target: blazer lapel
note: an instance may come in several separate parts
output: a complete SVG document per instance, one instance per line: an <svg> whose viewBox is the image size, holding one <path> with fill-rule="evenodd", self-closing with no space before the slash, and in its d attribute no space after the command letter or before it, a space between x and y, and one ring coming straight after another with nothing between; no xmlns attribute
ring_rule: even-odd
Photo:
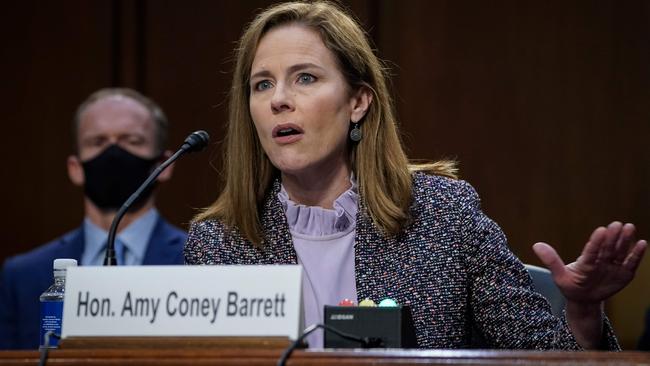
<svg viewBox="0 0 650 366"><path fill-rule="evenodd" d="M386 251L390 249L391 243L374 224L364 205L360 202L357 217L354 250L355 248L355 272L358 301L368 298L378 301L386 297L385 281L386 271L386 265L385 261L391 257L386 255Z"/></svg>
<svg viewBox="0 0 650 366"><path fill-rule="evenodd" d="M80 265L81 258L84 248L85 241L83 225L77 229L66 234L61 238L60 246L57 250L57 258L67 258L76 259Z"/></svg>
<svg viewBox="0 0 650 366"><path fill-rule="evenodd" d="M143 259L143 265L159 265L180 264L184 263L182 251L185 240L185 237L169 224L160 216L155 226L148 244L145 255Z"/></svg>
<svg viewBox="0 0 650 366"><path fill-rule="evenodd" d="M261 222L265 236L262 244L263 252L263 261L267 264L297 264L297 254L294 248L285 213L281 203L277 196L280 190L280 181L276 179L266 197L262 213Z"/></svg>

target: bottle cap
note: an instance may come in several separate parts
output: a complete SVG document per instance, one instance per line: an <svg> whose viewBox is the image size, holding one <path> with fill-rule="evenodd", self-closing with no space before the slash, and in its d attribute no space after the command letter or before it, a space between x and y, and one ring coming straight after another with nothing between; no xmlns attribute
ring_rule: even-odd
<svg viewBox="0 0 650 366"><path fill-rule="evenodd" d="M53 262L53 269L56 270L60 270L65 269L72 266L77 266L77 260L73 259L63 258L59 258L61 259L55 259Z"/></svg>

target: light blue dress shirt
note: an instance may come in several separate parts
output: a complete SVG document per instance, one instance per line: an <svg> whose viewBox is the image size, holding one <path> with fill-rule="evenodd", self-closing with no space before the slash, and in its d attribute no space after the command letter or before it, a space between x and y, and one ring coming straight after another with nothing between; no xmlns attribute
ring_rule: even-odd
<svg viewBox="0 0 650 366"><path fill-rule="evenodd" d="M138 265L142 264L146 250L154 228L159 218L159 214L156 209L152 208L143 215L121 231L116 237L116 246L118 240L125 246L124 262L120 265ZM83 222L85 244L83 253L81 257L81 265L98 266L103 264L106 248L106 243L108 236L108 232L92 223L87 217Z"/></svg>

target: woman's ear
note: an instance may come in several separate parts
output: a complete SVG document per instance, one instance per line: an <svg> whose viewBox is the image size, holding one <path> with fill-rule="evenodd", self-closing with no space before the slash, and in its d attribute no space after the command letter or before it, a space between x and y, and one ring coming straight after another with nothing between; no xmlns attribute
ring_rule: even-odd
<svg viewBox="0 0 650 366"><path fill-rule="evenodd" d="M351 100L352 112L350 118L351 122L357 123L365 116L373 100L373 94L371 88L363 84L354 94Z"/></svg>

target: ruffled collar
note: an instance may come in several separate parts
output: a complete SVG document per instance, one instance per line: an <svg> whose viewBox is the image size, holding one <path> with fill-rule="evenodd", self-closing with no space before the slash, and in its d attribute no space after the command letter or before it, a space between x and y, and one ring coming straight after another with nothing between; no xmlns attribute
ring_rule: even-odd
<svg viewBox="0 0 650 366"><path fill-rule="evenodd" d="M283 185L278 194L278 198L282 205L286 215L290 232L311 237L328 236L342 233L346 233L353 229L356 223L356 217L358 209L358 194L356 180L352 176L349 181L353 184L349 189L342 193L333 203L333 209L327 209L316 206L307 206L296 203L290 200L288 194Z"/></svg>

